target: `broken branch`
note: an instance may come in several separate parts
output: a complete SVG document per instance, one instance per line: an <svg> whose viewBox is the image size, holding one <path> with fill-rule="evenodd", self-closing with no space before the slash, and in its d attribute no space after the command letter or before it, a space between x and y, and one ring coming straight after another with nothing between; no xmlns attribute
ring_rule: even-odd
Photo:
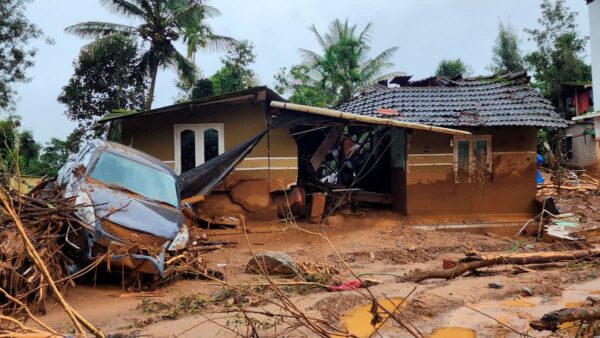
<svg viewBox="0 0 600 338"><path fill-rule="evenodd" d="M591 258L600 254L600 249L591 249L589 250L564 251L525 253L492 255L482 255L468 256L457 262L456 266L450 269L420 270L414 270L405 275L403 279L407 281L416 282L420 282L424 280L436 278L449 280L461 276L469 271L473 271L480 268L498 265L504 265L508 264L521 265L547 263L552 263L560 261L576 261Z"/></svg>

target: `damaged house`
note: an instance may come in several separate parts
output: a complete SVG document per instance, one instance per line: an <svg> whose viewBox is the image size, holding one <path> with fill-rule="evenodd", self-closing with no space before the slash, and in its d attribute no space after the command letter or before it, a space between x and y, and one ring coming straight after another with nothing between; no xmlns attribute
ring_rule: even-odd
<svg viewBox="0 0 600 338"><path fill-rule="evenodd" d="M523 73L504 76L450 79L435 77L410 82L410 76L403 76L370 87L358 96L332 109L319 108L288 103L264 86L234 93L130 114L109 114L102 121L111 121L111 135L118 135L119 141L144 151L172 165L179 174L182 198L194 201L200 213L213 216L245 214L252 218L270 219L291 212L318 222L325 216L344 208L354 209L369 206L394 210L409 220L414 218L422 225L424 217L432 223L457 222L501 222L529 218L536 210L536 132L538 128L563 128L567 125L556 113L551 104L529 85L529 77Z"/></svg>
<svg viewBox="0 0 600 338"><path fill-rule="evenodd" d="M114 140L147 153L161 160L175 170L177 174L181 174L210 160L253 137L266 126L265 113L271 100L283 100L281 97L266 87L254 87L246 90L187 102L140 112L115 113L106 115L100 122L111 122L111 135ZM203 203L205 212L212 214L232 214L249 213L256 218L272 218L276 216L276 208L271 199L271 194L286 190L297 181L297 154L295 142L288 130L279 129L271 131L268 136L256 145L252 153L239 163L208 198L208 203Z"/></svg>
<svg viewBox="0 0 600 338"><path fill-rule="evenodd" d="M335 109L361 115L386 117L390 119L454 128L471 132L469 136L451 136L435 133L419 131L405 132L401 142L392 145L391 152L393 156L391 173L393 182L402 182L392 186L396 209L410 216L449 216L454 219L473 222L510 220L513 216L527 218L536 212L536 182L535 178L536 158L536 132L538 128L566 128L566 122L559 117L551 103L529 85L529 78L524 72L502 76L447 79L442 77L433 77L411 82L409 76L398 77L387 83L381 83L372 87L356 98L340 105ZM404 160L395 161L396 156Z"/></svg>

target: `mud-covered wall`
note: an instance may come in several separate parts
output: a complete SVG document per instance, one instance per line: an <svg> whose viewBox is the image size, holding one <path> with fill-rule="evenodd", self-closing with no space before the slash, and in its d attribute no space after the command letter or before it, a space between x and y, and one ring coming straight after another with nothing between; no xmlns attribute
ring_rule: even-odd
<svg viewBox="0 0 600 338"><path fill-rule="evenodd" d="M265 105L264 101L257 102L250 99L246 101L231 103L222 103L190 109L185 107L180 110L135 118L123 119L121 142L143 151L158 158L173 167L175 159L175 149L174 124L206 124L219 123L223 124L224 136L224 150L226 151L254 136L265 127L264 113ZM264 137L248 157L226 178L224 188L230 189L241 180L266 180L270 178L270 184L265 184L272 191L280 190L290 184L296 182L297 176L297 155L296 144L288 129L278 129L270 132L269 137ZM267 158L270 144L270 160Z"/></svg>
<svg viewBox="0 0 600 338"><path fill-rule="evenodd" d="M480 128L469 130L476 135L491 135L492 161L492 170L490 179L483 182L466 182L456 183L454 171L454 147L453 136L420 131L415 131L409 138L407 185L407 215L450 215L533 214L535 210L536 182L535 178L536 158L536 129L528 127L504 127L502 128Z"/></svg>

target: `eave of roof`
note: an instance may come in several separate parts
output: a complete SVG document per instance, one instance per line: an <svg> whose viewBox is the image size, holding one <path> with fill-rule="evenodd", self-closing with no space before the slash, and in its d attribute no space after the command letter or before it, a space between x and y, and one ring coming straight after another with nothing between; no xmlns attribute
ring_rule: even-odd
<svg viewBox="0 0 600 338"><path fill-rule="evenodd" d="M102 117L98 122L102 123L125 118L138 117L157 114L184 109L189 109L198 106L228 102L232 99L245 97L246 96L255 95L263 91L266 91L267 99L270 100L284 101L284 99L278 94L266 86L257 86L243 90L189 101L143 111L117 111L109 113Z"/></svg>
<svg viewBox="0 0 600 338"><path fill-rule="evenodd" d="M600 117L600 111L595 111L597 112L592 112L580 115L572 118L572 121L578 121L592 118L599 117Z"/></svg>
<svg viewBox="0 0 600 338"><path fill-rule="evenodd" d="M550 102L529 85L529 77L524 71L500 76L484 76L465 78L458 77L451 79L440 77L431 77L423 80L411 81L405 86L394 87L372 86L356 97L338 105L334 109L356 114L370 116L380 116L378 109L382 108L395 109L401 113L393 118L399 121L420 123L434 126L451 127L517 126L525 126L559 128L565 128L568 124L566 120L562 119Z"/></svg>

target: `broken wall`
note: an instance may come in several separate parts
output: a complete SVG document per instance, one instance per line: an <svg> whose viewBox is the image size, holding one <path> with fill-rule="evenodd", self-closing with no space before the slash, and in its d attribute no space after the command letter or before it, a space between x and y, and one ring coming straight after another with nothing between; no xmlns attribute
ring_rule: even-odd
<svg viewBox="0 0 600 338"><path fill-rule="evenodd" d="M452 136L436 133L416 131L409 138L408 172L407 177L407 215L490 215L495 214L532 215L535 211L536 183L535 177L536 161L536 129L532 127L495 127L467 129L475 135L491 135L491 175L486 180L469 182L463 179L457 183L455 172L455 160L454 147L457 146Z"/></svg>

